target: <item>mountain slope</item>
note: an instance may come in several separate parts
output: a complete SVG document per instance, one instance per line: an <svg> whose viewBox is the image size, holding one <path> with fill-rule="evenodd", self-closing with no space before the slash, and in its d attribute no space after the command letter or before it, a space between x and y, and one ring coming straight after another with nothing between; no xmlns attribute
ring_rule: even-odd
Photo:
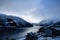
<svg viewBox="0 0 60 40"><path fill-rule="evenodd" d="M21 18L14 16L7 15L1 14L0 15L0 22L1 26L0 24L1 28L2 26L7 27L13 27L11 26L15 27L13 26L18 27L30 27L34 26L30 23L26 21Z"/></svg>
<svg viewBox="0 0 60 40"><path fill-rule="evenodd" d="M41 26L51 26L58 23L59 21L60 23L60 19L58 18L54 18L56 19L49 19L43 20L38 24Z"/></svg>

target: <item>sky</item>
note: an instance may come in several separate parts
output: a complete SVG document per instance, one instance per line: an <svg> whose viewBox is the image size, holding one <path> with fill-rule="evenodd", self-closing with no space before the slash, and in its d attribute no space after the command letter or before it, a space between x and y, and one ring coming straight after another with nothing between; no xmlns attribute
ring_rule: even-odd
<svg viewBox="0 0 60 40"><path fill-rule="evenodd" d="M0 13L4 14L17 16L20 17L29 22L36 23L37 23L45 19L52 18L59 18L60 16L60 0L0 0Z"/></svg>

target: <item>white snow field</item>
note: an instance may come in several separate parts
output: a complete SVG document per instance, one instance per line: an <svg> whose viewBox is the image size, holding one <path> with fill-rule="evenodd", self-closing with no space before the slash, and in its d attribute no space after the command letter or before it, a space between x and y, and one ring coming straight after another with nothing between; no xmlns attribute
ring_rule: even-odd
<svg viewBox="0 0 60 40"><path fill-rule="evenodd" d="M41 37L37 40L60 40L60 36L55 37L57 38L47 37ZM16 39L19 40L24 40L26 38L22 38L20 39Z"/></svg>

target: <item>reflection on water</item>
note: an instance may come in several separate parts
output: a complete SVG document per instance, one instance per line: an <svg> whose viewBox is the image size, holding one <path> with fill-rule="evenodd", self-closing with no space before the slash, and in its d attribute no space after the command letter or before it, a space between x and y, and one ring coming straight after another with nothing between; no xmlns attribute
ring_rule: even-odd
<svg viewBox="0 0 60 40"><path fill-rule="evenodd" d="M26 28L27 30L21 34L27 35L25 34L32 32L37 32L40 27L39 26L35 26L30 28Z"/></svg>
<svg viewBox="0 0 60 40"><path fill-rule="evenodd" d="M14 28L14 33L11 33L11 36L9 32L9 37L7 33L5 36L5 38L8 37L10 39L14 38L20 40L20 39L24 39L24 36L28 33L33 32L37 32L38 30L41 26L33 26L35 27L24 28L20 28L15 30ZM55 38L49 37L47 37L47 40L60 40L60 36ZM41 37L37 40L44 40L46 38L43 37ZM3 38L2 38L3 40L5 39ZM1 36L0 38L1 40ZM4 34L5 34L5 33L4 32Z"/></svg>
<svg viewBox="0 0 60 40"><path fill-rule="evenodd" d="M27 33L29 33L29 32L37 32L40 27L40 26L33 26L33 27L29 27L29 28L17 28L17 29L3 29L3 31L4 33L2 35L0 35L0 38L6 38L7 37L11 39L11 38L21 38L21 37L24 37ZM1 30L1 29L0 29ZM2 37L1 37L2 36Z"/></svg>
<svg viewBox="0 0 60 40"><path fill-rule="evenodd" d="M23 37L28 33L33 32L37 32L40 27L41 26L35 26L33 27L25 28L21 28L21 31L24 30L23 32L20 32L14 35L11 36L14 38L18 38Z"/></svg>

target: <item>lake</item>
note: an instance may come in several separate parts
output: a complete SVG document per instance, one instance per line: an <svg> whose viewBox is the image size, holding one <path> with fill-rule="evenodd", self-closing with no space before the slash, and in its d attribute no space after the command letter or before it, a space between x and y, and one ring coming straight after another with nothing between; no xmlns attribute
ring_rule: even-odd
<svg viewBox="0 0 60 40"><path fill-rule="evenodd" d="M28 34L26 34L31 32L37 32L40 27L40 26L33 26L33 27L29 27L29 28L16 28L16 29L10 29L10 30L9 29L5 29L3 30L5 32L0 36L0 39L3 39L3 40L8 37L9 39L15 38L16 39L16 38L21 38ZM4 39L3 38L4 38Z"/></svg>

